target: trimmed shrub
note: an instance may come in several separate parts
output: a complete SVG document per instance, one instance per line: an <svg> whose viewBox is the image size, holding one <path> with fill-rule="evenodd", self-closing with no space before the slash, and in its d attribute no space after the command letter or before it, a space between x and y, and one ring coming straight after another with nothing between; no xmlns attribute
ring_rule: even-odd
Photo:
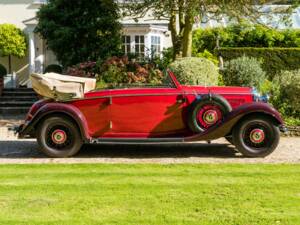
<svg viewBox="0 0 300 225"><path fill-rule="evenodd" d="M219 37L220 46L223 47L300 47L300 29L293 29L281 30L269 28L259 24L251 24L243 22L242 23L231 25L225 28L218 27L214 28L200 29L194 31L193 38L193 51L195 55L200 52L202 52L205 50L211 51L215 50L217 38Z"/></svg>
<svg viewBox="0 0 300 225"><path fill-rule="evenodd" d="M6 75L7 73L7 72L6 68L2 65L0 63L0 77L2 77Z"/></svg>
<svg viewBox="0 0 300 225"><path fill-rule="evenodd" d="M283 115L298 118L300 118L300 100L299 96L300 92L300 68L299 70L291 71L284 71L274 77L273 81L272 96L271 101L274 106L280 110L280 111Z"/></svg>
<svg viewBox="0 0 300 225"><path fill-rule="evenodd" d="M186 57L188 58L182 58L175 61L170 65L170 69L174 72L178 80L181 84L192 85L208 85L206 86L218 85L219 76L218 69L212 62L204 58L190 57Z"/></svg>
<svg viewBox="0 0 300 225"><path fill-rule="evenodd" d="M262 61L262 66L263 70L267 73L269 79L272 79L278 73L284 70L295 70L300 69L300 48L222 48L220 51L225 61L229 61L231 60L245 55L245 56L257 58L260 61Z"/></svg>
<svg viewBox="0 0 300 225"><path fill-rule="evenodd" d="M266 74L261 67L261 64L257 59L244 56L241 57L236 59L234 59L225 63L225 68L223 72L223 75L224 83L229 86L243 86L256 87L260 89L260 85L263 83L266 78Z"/></svg>
<svg viewBox="0 0 300 225"><path fill-rule="evenodd" d="M45 69L44 73L48 73L52 72L60 74L62 74L63 70L62 66L55 64L50 64L52 65L48 65Z"/></svg>

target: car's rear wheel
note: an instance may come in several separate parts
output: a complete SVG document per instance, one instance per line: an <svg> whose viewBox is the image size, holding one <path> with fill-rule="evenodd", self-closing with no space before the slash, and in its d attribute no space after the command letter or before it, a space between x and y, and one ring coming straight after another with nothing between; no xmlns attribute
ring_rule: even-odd
<svg viewBox="0 0 300 225"><path fill-rule="evenodd" d="M241 152L244 156L249 157L264 157L270 154L275 150L278 145L280 137L280 133L279 129L274 122L270 119L266 117L260 116L256 116L254 117L250 117L240 122L233 130L233 141L235 145L239 152Z"/></svg>
<svg viewBox="0 0 300 225"><path fill-rule="evenodd" d="M79 151L82 146L83 142L79 131L76 125L69 119L65 117L60 117L54 116L56 117L51 117L46 119L38 126L37 135L37 140L41 148L42 152L51 157L70 157L75 155Z"/></svg>
<svg viewBox="0 0 300 225"><path fill-rule="evenodd" d="M196 99L192 104L188 115L188 123L189 127L192 131L196 133L200 133L217 124L230 112L232 111L231 105L230 105L226 99L221 96L217 95L208 96L210 95L208 95L201 98Z"/></svg>

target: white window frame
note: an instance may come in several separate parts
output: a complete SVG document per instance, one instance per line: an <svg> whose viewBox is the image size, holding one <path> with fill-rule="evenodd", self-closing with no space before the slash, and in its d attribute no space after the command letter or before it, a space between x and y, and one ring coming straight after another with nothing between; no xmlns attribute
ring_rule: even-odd
<svg viewBox="0 0 300 225"><path fill-rule="evenodd" d="M161 36L157 35L151 35L150 46L151 46L150 50L151 48L151 57L159 57L161 56L162 48L162 40Z"/></svg>
<svg viewBox="0 0 300 225"><path fill-rule="evenodd" d="M140 58L144 58L145 56L145 35L134 35L134 53Z"/></svg>
<svg viewBox="0 0 300 225"><path fill-rule="evenodd" d="M126 54L131 53L131 36L129 35L123 35L122 38L122 49L125 55L128 55ZM129 37L129 41L128 43L128 39Z"/></svg>

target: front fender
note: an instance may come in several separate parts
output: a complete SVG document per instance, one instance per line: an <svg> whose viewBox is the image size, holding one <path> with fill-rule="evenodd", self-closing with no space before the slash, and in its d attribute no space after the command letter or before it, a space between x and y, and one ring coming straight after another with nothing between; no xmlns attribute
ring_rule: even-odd
<svg viewBox="0 0 300 225"><path fill-rule="evenodd" d="M222 122L208 129L202 133L197 134L190 137L185 138L184 142L185 141L189 142L190 141L213 140L226 136L239 121L246 116L251 114L256 113L263 115L266 115L272 118L280 126L284 125L284 122L279 112L268 104L259 102L255 102L253 103L248 103L241 106L237 108L231 112L226 116Z"/></svg>
<svg viewBox="0 0 300 225"><path fill-rule="evenodd" d="M53 114L65 115L71 117L77 124L80 130L82 136L85 141L90 139L91 138L88 131L88 124L86 119L82 112L79 109L72 105L64 103L57 103L53 102L55 103L48 103L40 108L35 114L31 120L30 121L26 121L22 126L20 131L19 132L19 137L21 138L25 136L30 134L35 128L36 125L44 118Z"/></svg>

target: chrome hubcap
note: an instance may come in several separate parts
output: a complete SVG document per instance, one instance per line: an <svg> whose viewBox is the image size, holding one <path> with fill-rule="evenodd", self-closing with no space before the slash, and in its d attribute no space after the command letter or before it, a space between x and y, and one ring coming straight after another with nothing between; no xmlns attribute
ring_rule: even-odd
<svg viewBox="0 0 300 225"><path fill-rule="evenodd" d="M218 113L214 110L208 110L203 114L203 118L205 122L206 123L210 125L215 124L218 120Z"/></svg>
<svg viewBox="0 0 300 225"><path fill-rule="evenodd" d="M253 130L252 130L250 134L250 138L251 142L255 143L256 144L262 143L263 142L265 138L265 134L263 130L261 129L255 129Z"/></svg>
<svg viewBox="0 0 300 225"><path fill-rule="evenodd" d="M66 135L65 131L58 129L56 130L52 133L52 141L56 144L61 144L65 143L66 139L67 139L67 135Z"/></svg>

